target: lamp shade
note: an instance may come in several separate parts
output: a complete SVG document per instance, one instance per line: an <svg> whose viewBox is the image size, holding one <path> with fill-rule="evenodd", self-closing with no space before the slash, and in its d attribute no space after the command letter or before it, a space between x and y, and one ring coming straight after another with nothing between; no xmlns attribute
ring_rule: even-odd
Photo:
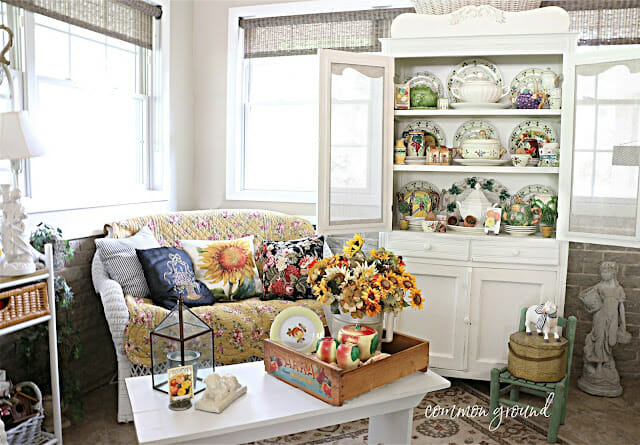
<svg viewBox="0 0 640 445"><path fill-rule="evenodd" d="M640 144L631 144L627 145L617 145L613 147L612 161L612 165L617 166L640 166Z"/></svg>
<svg viewBox="0 0 640 445"><path fill-rule="evenodd" d="M38 140L29 120L27 114L23 111L0 113L0 159L20 159L45 155L45 151L42 145Z"/></svg>

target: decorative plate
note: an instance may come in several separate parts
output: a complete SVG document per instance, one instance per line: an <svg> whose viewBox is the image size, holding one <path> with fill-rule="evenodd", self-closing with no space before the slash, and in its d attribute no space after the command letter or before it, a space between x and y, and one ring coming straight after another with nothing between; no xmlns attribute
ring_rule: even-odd
<svg viewBox="0 0 640 445"><path fill-rule="evenodd" d="M509 141L509 149L511 153L515 153L517 143L523 134L525 138L536 138L540 143L551 142L556 142L556 135L552 125L546 121L540 120L525 120L516 126L512 132Z"/></svg>
<svg viewBox="0 0 640 445"><path fill-rule="evenodd" d="M496 159L467 159L462 158L458 159L453 159L453 163L458 164L465 166L498 166L507 164L511 162L509 159L504 160L500 159L494 160Z"/></svg>
<svg viewBox="0 0 640 445"><path fill-rule="evenodd" d="M293 306L285 309L276 316L271 326L270 333L270 339L297 351L305 353L315 351L317 341L324 336L324 327L320 318L310 309L299 306Z"/></svg>
<svg viewBox="0 0 640 445"><path fill-rule="evenodd" d="M482 225L474 227L456 226L451 225L447 225L447 230L450 231L454 232L471 233L479 233L484 234L484 226Z"/></svg>
<svg viewBox="0 0 640 445"><path fill-rule="evenodd" d="M537 199L538 199L545 203L550 200L553 196L557 196L557 192L550 187L544 185L538 184L533 184L524 187L514 194L511 198L511 203L513 203L517 200L521 200L530 205Z"/></svg>
<svg viewBox="0 0 640 445"><path fill-rule="evenodd" d="M411 212L410 216L424 218L430 210L436 212L440 209L441 198L439 190L436 186L429 182L425 181L414 181L407 184L401 188L398 194L398 202L406 201L410 204ZM426 206L426 198L428 198L429 204Z"/></svg>
<svg viewBox="0 0 640 445"><path fill-rule="evenodd" d="M426 156L408 156L406 157L405 158L405 163L409 165L424 165L426 161Z"/></svg>
<svg viewBox="0 0 640 445"><path fill-rule="evenodd" d="M450 106L455 109L474 110L499 109L513 108L511 103L503 103L499 102L495 103L486 103L464 102L451 102Z"/></svg>
<svg viewBox="0 0 640 445"><path fill-rule="evenodd" d="M425 85L429 87L438 94L438 97L443 97L443 87L442 83L438 77L432 73L427 71L423 71L408 77L404 82L411 88L418 85Z"/></svg>
<svg viewBox="0 0 640 445"><path fill-rule="evenodd" d="M485 130L487 138L494 139L498 139L498 134L496 128L491 124L481 120L469 120L459 126L454 136L453 146L457 148L461 147L463 141L469 138L478 138L480 131Z"/></svg>
<svg viewBox="0 0 640 445"><path fill-rule="evenodd" d="M538 68L529 68L522 71L514 77L510 85L510 94L512 99L514 99L521 94L528 90L532 93L536 93L536 84L539 90L542 84L541 79L541 75L546 71Z"/></svg>
<svg viewBox="0 0 640 445"><path fill-rule="evenodd" d="M425 141L427 141L430 135L432 137L435 144L428 144L430 145L434 145L438 147L442 146L446 146L446 137L444 132L440 126L434 122L429 120L417 120L410 123L405 129L402 136L406 140L409 130L421 130L425 131Z"/></svg>
<svg viewBox="0 0 640 445"><path fill-rule="evenodd" d="M464 60L455 67L448 77L447 82L449 97L452 102L461 102L451 94L452 87L460 87L461 81L453 77L465 80L490 80L502 87L503 83L502 76L499 70L495 64L485 59L477 58L473 58Z"/></svg>

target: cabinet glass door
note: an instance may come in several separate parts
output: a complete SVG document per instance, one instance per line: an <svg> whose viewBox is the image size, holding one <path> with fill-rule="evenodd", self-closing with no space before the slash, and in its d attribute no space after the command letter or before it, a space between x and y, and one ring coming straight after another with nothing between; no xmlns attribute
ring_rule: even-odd
<svg viewBox="0 0 640 445"><path fill-rule="evenodd" d="M320 72L320 134L318 186L318 232L327 234L350 233L357 231L391 231L393 132L393 60L388 57L329 50L319 50Z"/></svg>
<svg viewBox="0 0 640 445"><path fill-rule="evenodd" d="M640 243L639 217L640 119L640 62L638 50L599 48L588 54L577 54L575 68L575 109L570 190L568 208L561 209L561 214L569 215L563 226L567 240L624 245L636 245Z"/></svg>

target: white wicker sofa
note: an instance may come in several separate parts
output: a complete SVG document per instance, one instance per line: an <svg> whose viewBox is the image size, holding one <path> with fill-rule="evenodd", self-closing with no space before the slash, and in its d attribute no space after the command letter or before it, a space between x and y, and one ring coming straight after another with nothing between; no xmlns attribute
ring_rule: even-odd
<svg viewBox="0 0 640 445"><path fill-rule="evenodd" d="M179 212L141 217L107 224L104 229L108 237L121 238L131 236L144 226L149 227L162 246L175 246L178 239L231 239L253 234L256 246L261 246L264 240L289 240L313 235L313 226L305 220L275 212L256 210L208 210L191 212ZM92 277L94 286L101 299L116 353L118 377L118 422L129 422L133 420L131 408L124 380L131 376L146 375L150 373L150 356L144 340L149 338L148 334L166 314L167 310L135 296L125 295L120 284L110 278L97 252L92 261ZM207 309L213 315L207 322L217 331L215 360L217 364L228 364L262 358L262 339L267 337L273 317L285 307L292 304L300 304L311 308L321 315L322 311L320 304L314 300L289 301L277 300L264 302L255 297L244 301L229 303L220 303L195 309ZM231 326L236 327L240 324L245 331L243 335L244 343L237 347L236 338L231 336ZM225 347L218 350L219 343Z"/></svg>

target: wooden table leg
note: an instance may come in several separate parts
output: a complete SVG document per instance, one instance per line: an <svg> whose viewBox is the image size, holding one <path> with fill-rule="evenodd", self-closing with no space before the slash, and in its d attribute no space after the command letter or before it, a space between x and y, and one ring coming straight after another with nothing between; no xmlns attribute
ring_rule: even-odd
<svg viewBox="0 0 640 445"><path fill-rule="evenodd" d="M368 443L371 445L376 444L411 444L413 413L413 407L405 410L395 412L383 415L369 417Z"/></svg>

